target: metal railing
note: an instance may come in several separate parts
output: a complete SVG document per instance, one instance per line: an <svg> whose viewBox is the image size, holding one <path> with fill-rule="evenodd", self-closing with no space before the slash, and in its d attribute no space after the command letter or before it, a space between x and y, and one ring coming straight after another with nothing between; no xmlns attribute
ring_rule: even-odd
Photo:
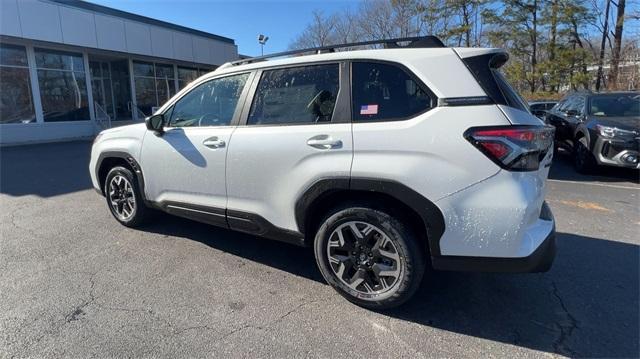
<svg viewBox="0 0 640 359"><path fill-rule="evenodd" d="M112 127L111 118L109 115L98 102L94 102L95 118L96 124L102 129L107 129Z"/></svg>
<svg viewBox="0 0 640 359"><path fill-rule="evenodd" d="M136 106L133 107L133 108L135 112L135 117L137 121L139 121L143 122L145 119L145 118L149 116L149 115L146 114L140 109Z"/></svg>

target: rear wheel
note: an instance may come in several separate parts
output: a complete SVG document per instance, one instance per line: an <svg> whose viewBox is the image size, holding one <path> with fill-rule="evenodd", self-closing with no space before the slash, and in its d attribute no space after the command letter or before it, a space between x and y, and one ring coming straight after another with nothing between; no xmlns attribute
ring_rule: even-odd
<svg viewBox="0 0 640 359"><path fill-rule="evenodd" d="M585 137L581 137L574 141L574 165L576 169L579 173L588 174L593 172L596 166L596 162L593 154L589 151L587 139Z"/></svg>
<svg viewBox="0 0 640 359"><path fill-rule="evenodd" d="M149 209L145 206L142 195L139 191L138 182L132 171L122 166L118 166L111 169L107 175L104 186L104 191L108 206L114 218L124 225L130 227L136 227L143 223L149 215Z"/></svg>
<svg viewBox="0 0 640 359"><path fill-rule="evenodd" d="M349 301L361 306L374 309L384 309L398 306L410 298L420 285L425 266L424 255L417 242L417 237L404 222L382 211L364 207L351 207L337 210L327 217L316 234L314 246L317 263L324 279Z"/></svg>

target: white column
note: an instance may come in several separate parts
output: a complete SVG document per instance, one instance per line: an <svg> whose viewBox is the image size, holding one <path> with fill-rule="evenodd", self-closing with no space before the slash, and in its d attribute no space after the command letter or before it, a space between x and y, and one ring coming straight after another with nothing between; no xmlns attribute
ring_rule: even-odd
<svg viewBox="0 0 640 359"><path fill-rule="evenodd" d="M31 88L35 114L37 123L43 123L44 119L41 99L38 79L36 65L34 49L32 45L27 45L26 48Z"/></svg>
<svg viewBox="0 0 640 359"><path fill-rule="evenodd" d="M132 118L135 122L139 120L137 116L137 105L135 88L135 84L133 68L133 61L130 57L128 60L129 70L130 79L131 93L131 108Z"/></svg>
<svg viewBox="0 0 640 359"><path fill-rule="evenodd" d="M82 52L85 72L86 89L87 93L88 104L90 116L90 119L94 125L95 131L99 131L98 125L97 125L95 117L95 112L93 96L92 85L90 70L88 56L87 52Z"/></svg>
<svg viewBox="0 0 640 359"><path fill-rule="evenodd" d="M178 73L177 64L175 64L173 65L174 73L174 80L175 92L176 94L179 90Z"/></svg>

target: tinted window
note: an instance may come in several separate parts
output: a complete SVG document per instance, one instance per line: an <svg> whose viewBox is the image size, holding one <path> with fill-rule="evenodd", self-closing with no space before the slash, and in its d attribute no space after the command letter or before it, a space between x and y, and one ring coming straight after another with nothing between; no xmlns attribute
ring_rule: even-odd
<svg viewBox="0 0 640 359"><path fill-rule="evenodd" d="M545 108L545 104L532 104L530 107L531 111L544 110Z"/></svg>
<svg viewBox="0 0 640 359"><path fill-rule="evenodd" d="M525 101L522 98L511 86L503 75L499 70L495 69L493 71L496 82L499 88L506 100L509 106L515 108L528 112L528 108Z"/></svg>
<svg viewBox="0 0 640 359"><path fill-rule="evenodd" d="M177 127L208 126L225 126L231 124L238 100L248 77L248 73L211 80L196 87L177 101L170 112L169 126Z"/></svg>
<svg viewBox="0 0 640 359"><path fill-rule="evenodd" d="M248 120L248 125L265 124L318 123L331 121L339 88L339 71L338 64L321 65L264 71L257 89Z"/></svg>
<svg viewBox="0 0 640 359"><path fill-rule="evenodd" d="M431 108L431 99L428 93L404 71L398 67L389 64L356 62L352 66L352 104L354 121L384 121L401 120L425 111Z"/></svg>
<svg viewBox="0 0 640 359"><path fill-rule="evenodd" d="M595 96L590 99L590 105L589 112L591 115L608 117L615 117L640 116L640 93L634 93L636 94L612 95Z"/></svg>

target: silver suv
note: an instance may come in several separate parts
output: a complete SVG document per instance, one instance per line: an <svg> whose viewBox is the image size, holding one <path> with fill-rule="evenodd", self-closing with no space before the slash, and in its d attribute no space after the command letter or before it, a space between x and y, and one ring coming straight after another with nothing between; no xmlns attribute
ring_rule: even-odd
<svg viewBox="0 0 640 359"><path fill-rule="evenodd" d="M194 81L141 124L110 129L100 133L93 144L90 169L93 186L103 195L113 216L125 226L139 226L153 208L191 219L294 244L313 247L318 266L327 282L348 300L368 308L395 307L410 298L420 284L427 265L439 270L531 272L548 270L555 254L554 219L544 201L546 180L552 156L553 130L531 115L525 103L497 70L509 58L502 49L447 48L434 36L351 44L307 50L316 54L267 61L262 57L231 62ZM370 45L374 43L385 46L381 49L334 52L334 48Z"/></svg>

